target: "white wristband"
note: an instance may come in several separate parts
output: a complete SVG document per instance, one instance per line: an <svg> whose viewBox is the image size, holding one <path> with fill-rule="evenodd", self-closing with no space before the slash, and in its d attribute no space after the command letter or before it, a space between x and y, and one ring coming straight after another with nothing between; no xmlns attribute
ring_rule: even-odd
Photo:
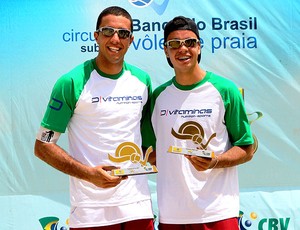
<svg viewBox="0 0 300 230"><path fill-rule="evenodd" d="M55 143L57 142L59 138L61 133L51 130L48 129L41 126L37 134L36 139L46 143Z"/></svg>
<svg viewBox="0 0 300 230"><path fill-rule="evenodd" d="M215 159L216 159L216 163L214 165L211 169L214 169L217 165L219 161L218 156L216 156Z"/></svg>

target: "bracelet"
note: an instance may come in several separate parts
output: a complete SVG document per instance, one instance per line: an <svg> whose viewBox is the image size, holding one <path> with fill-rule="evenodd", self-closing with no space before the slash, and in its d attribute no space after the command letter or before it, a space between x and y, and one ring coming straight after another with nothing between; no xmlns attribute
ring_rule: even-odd
<svg viewBox="0 0 300 230"><path fill-rule="evenodd" d="M216 163L214 165L211 169L214 169L217 165L219 161L218 156L216 156L215 159L216 159Z"/></svg>

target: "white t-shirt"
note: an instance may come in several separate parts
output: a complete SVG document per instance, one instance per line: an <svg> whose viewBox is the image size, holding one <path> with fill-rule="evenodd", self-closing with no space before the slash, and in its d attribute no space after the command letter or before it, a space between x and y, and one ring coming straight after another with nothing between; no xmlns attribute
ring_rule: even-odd
<svg viewBox="0 0 300 230"><path fill-rule="evenodd" d="M125 63L121 72L116 75L108 75L100 71L94 59L85 62L60 78L54 86L48 106L41 125L45 128L62 133L68 128L69 148L70 155L82 163L93 167L99 165L112 165L126 168L139 166L143 159L141 148L141 122L151 91L151 82L148 74L135 67ZM103 209L132 204L150 200L150 193L146 175L132 176L122 182L117 186L112 188L100 188L86 181L70 177L70 195L72 207L89 208ZM117 154L116 149L125 142L129 150ZM130 159L133 154L138 155L141 160L136 162ZM149 219L153 217L150 205L147 212ZM140 213L141 218L145 218L145 213ZM126 220L126 213L123 213L124 217ZM122 219L122 215L117 218ZM138 213L134 218L140 215Z"/></svg>
<svg viewBox="0 0 300 230"><path fill-rule="evenodd" d="M204 149L214 151L216 155L222 154L233 145L248 145L254 143L241 95L237 87L230 81L207 71L205 78L200 82L190 86L182 86L177 83L174 78L157 88L153 93L153 99L151 103L151 119L154 133L152 139L156 139L156 158L158 171L157 180L157 191L160 223L177 224L205 223L239 216L239 193L237 167L211 169L201 172L197 171L184 156L167 152L170 146ZM148 129L149 136L152 130Z"/></svg>

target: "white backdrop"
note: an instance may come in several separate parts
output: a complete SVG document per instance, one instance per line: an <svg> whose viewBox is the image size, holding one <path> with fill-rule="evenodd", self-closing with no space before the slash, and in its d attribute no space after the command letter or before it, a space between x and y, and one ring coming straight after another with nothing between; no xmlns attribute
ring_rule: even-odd
<svg viewBox="0 0 300 230"><path fill-rule="evenodd" d="M300 114L299 99L300 85L299 68L300 49L298 45L300 34L300 3L296 0L259 0L234 0L230 1L206 0L148 0L141 1L131 0L54 0L50 1L28 0L11 0L0 3L1 41L0 64L1 69L0 114L0 225L2 230L26 229L31 230L43 229L52 222L57 224L57 229L68 228L67 222L69 210L68 177L56 171L35 157L33 151L35 136L44 112L53 84L59 76L86 60L95 57L97 53L93 33L98 15L106 6L119 5L128 10L134 19L134 33L135 39L126 57L127 62L134 64L147 71L151 75L154 87L173 77L173 71L167 63L162 48L164 24L175 16L181 15L193 18L198 26L202 40L202 59L200 64L203 68L233 80L237 85L245 89L245 102L248 113L259 112L264 116L252 123L252 128L259 141L259 148L253 160L239 167L241 195L241 229L275 230L279 229L300 230L300 221L297 215L300 211L300 166L300 124L299 120ZM155 188L155 176L150 176L149 181L153 197L154 208L157 215ZM58 142L67 149L66 134ZM258 117L254 113L249 119L254 120Z"/></svg>

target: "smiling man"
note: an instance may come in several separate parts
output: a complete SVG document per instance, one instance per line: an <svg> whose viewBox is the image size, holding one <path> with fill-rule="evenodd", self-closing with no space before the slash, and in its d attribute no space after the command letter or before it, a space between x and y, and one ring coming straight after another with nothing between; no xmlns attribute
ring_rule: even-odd
<svg viewBox="0 0 300 230"><path fill-rule="evenodd" d="M140 129L142 120L145 114L152 88L149 75L140 69L125 62L124 57L134 38L132 34L132 19L129 13L122 8L114 6L103 10L99 15L94 36L99 48L98 56L91 60L86 61L58 79L53 89L48 106L35 142L35 155L53 167L70 176L70 190L71 208L69 225L71 230L130 230L134 229L147 230L153 230L153 215L147 176L143 175L126 177L111 176L110 170L118 167L125 168L137 167L129 159L117 164L109 159L109 154L114 155L118 146L128 142L141 149L142 138ZM63 150L57 143L61 133L64 133L68 127L69 151Z"/></svg>
<svg viewBox="0 0 300 230"><path fill-rule="evenodd" d="M166 24L164 34L164 50L168 62L175 72L174 77L154 90L152 97L147 139L144 140L144 147L155 146L156 159L151 155L151 162L156 162L159 172L157 176L157 191L159 214L159 230L238 230L239 200L237 165L244 163L252 159L253 153L252 145L253 139L244 106L242 97L238 89L233 82L201 68L199 64L201 56L200 40L198 29L194 21L182 16L174 18Z"/></svg>

